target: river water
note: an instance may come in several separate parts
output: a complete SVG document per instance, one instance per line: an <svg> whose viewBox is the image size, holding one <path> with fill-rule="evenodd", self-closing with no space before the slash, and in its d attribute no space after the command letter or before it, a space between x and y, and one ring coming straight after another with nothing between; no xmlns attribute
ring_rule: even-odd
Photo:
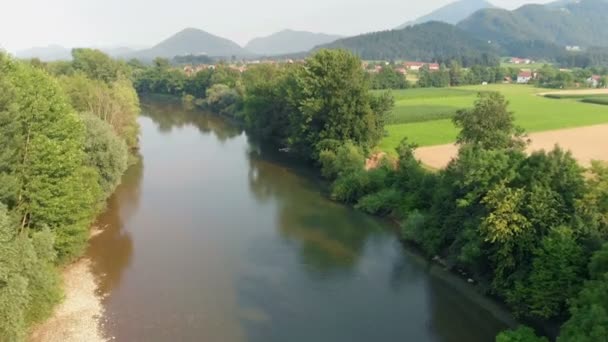
<svg viewBox="0 0 608 342"><path fill-rule="evenodd" d="M495 334L506 325L456 288L452 282L436 276L428 264L402 248L391 225L327 200L318 179L296 160L252 142L242 130L213 115L183 108L179 103L147 101L141 117L141 161L128 170L121 185L109 201L107 210L97 221L104 231L92 239L88 253L104 296L106 333L119 341L300 342L357 341L493 341Z"/></svg>

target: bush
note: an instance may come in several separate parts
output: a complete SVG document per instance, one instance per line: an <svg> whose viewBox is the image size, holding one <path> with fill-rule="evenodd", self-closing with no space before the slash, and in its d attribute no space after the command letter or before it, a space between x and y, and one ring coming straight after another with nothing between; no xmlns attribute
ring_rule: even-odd
<svg viewBox="0 0 608 342"><path fill-rule="evenodd" d="M496 337L496 342L548 342L548 339L543 337L539 337L535 334L534 330L526 326L522 326L514 330L510 330L502 332Z"/></svg>
<svg viewBox="0 0 608 342"><path fill-rule="evenodd" d="M399 191L393 188L387 188L371 194L363 196L357 203L356 208L370 214L379 215L387 215L391 213L398 205L399 199L401 195Z"/></svg>
<svg viewBox="0 0 608 342"><path fill-rule="evenodd" d="M99 184L104 194L104 198L110 195L120 182L120 178L127 168L128 162L128 151L126 143L116 135L111 126L93 114L86 113L82 115L86 130L85 144L84 148L87 158L87 164L96 169L99 176Z"/></svg>
<svg viewBox="0 0 608 342"><path fill-rule="evenodd" d="M404 240L410 241L418 243L422 243L421 238L425 225L427 220L425 215L417 210L413 210L408 216L406 220L402 223L401 228L401 235Z"/></svg>
<svg viewBox="0 0 608 342"><path fill-rule="evenodd" d="M9 218L5 207L0 203L0 240L2 244L2 253L0 253L0 341L25 341L28 328L32 323L38 322L49 316L54 305L58 303L61 298L60 281L53 263L55 256L53 245L53 235L51 231L46 229L36 233L30 238L24 234L18 234Z"/></svg>

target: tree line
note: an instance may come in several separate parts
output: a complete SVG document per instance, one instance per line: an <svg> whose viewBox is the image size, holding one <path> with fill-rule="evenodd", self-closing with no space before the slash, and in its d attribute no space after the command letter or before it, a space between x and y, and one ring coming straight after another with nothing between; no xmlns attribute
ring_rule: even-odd
<svg viewBox="0 0 608 342"><path fill-rule="evenodd" d="M0 341L21 341L26 339L29 327L49 317L53 308L63 297L58 267L80 256L86 245L89 229L97 213L103 208L105 200L117 186L123 173L136 154L138 146L138 125L136 119L139 112L139 100L130 80L129 67L96 50L75 49L72 62L43 63L38 60L19 61L0 53L0 249Z"/></svg>
<svg viewBox="0 0 608 342"><path fill-rule="evenodd" d="M525 132L515 125L507 102L501 94L489 92L481 93L473 109L459 111L453 120L460 129L458 155L444 170L429 171L414 157L415 146L405 139L396 150L397 158L383 157L377 166L367 171L365 161L384 134L384 123L394 102L388 93L370 94L371 82L357 57L343 50L322 50L307 59L305 64L258 65L215 84L205 83L206 90L200 104L241 121L249 133L301 156L319 167L323 176L331 181L330 192L332 198L374 215L393 217L401 222L401 239L416 244L429 259L440 259L451 269L466 273L486 294L500 299L522 320L563 323L558 342L606 340L608 323L608 167L597 162L589 169L582 168L570 153L559 148L527 154ZM523 327L499 335L496 341L544 341L531 328ZM202 74L223 72L216 69Z"/></svg>

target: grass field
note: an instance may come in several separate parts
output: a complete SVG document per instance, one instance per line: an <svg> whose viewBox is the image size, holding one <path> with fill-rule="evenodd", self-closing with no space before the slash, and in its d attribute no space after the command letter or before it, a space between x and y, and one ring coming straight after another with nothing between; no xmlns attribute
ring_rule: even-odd
<svg viewBox="0 0 608 342"><path fill-rule="evenodd" d="M451 122L451 117L459 108L470 108L474 104L476 93L482 91L497 91L503 94L510 102L510 110L514 112L516 123L523 127L527 132L537 132L565 128L586 126L603 123L608 123L608 107L600 105L580 102L581 98L570 98L558 100L536 95L544 90L530 86L507 84L436 89L415 89L394 91L394 96L396 101L392 119L387 127L388 136L383 139L379 147L383 150L392 153L402 138L406 137L420 146L426 146L453 143L458 132Z"/></svg>

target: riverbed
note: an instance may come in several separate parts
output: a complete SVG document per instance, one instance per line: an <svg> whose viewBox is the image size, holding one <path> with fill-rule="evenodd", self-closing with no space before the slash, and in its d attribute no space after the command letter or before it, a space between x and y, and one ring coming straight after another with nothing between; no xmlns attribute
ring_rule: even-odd
<svg viewBox="0 0 608 342"><path fill-rule="evenodd" d="M104 306L103 329L107 337L122 341L219 341L223 342L398 341L492 341L497 332L507 327L506 323L443 277L438 277L426 261L404 250L390 224L328 200L322 183L313 171L296 159L253 141L239 127L211 114L183 108L179 102L143 101L140 162L130 168L96 224L102 231L93 237L86 255L98 283Z"/></svg>

